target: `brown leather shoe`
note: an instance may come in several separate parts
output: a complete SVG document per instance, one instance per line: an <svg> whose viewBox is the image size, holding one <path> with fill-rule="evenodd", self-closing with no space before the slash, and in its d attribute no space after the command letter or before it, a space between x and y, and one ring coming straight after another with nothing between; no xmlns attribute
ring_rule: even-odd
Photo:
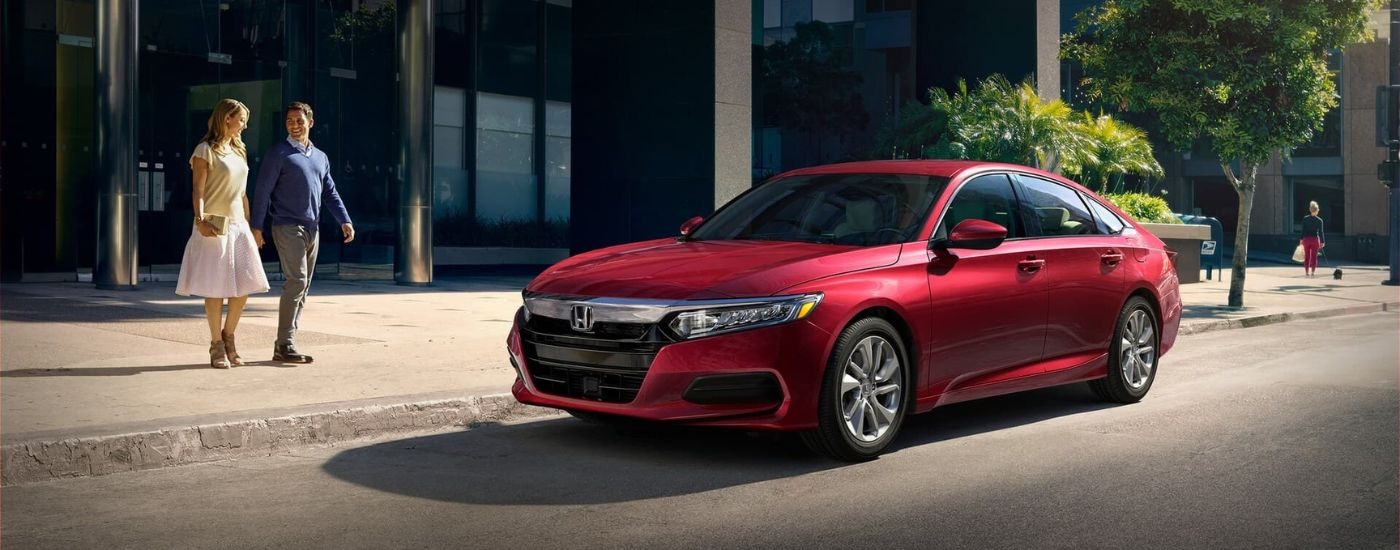
<svg viewBox="0 0 1400 550"><path fill-rule="evenodd" d="M309 363L313 362L312 356L301 354L295 349L294 344L279 344L274 347L273 361L292 363Z"/></svg>
<svg viewBox="0 0 1400 550"><path fill-rule="evenodd" d="M210 366L217 369L227 369L231 367L223 341L211 342L210 353Z"/></svg>
<svg viewBox="0 0 1400 550"><path fill-rule="evenodd" d="M228 361L232 366L241 366L245 364L236 351L234 335L225 331L221 332L222 341L225 347Z"/></svg>

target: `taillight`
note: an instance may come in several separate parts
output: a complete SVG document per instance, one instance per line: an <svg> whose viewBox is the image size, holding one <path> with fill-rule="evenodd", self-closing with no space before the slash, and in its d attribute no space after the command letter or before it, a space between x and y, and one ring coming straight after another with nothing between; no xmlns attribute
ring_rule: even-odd
<svg viewBox="0 0 1400 550"><path fill-rule="evenodd" d="M1168 257L1170 261L1172 266L1175 267L1178 254L1179 253L1167 246L1164 246L1164 250Z"/></svg>

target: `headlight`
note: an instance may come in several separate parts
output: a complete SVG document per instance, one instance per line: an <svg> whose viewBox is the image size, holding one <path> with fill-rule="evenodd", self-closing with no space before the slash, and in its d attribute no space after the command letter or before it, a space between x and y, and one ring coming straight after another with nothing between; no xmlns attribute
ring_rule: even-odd
<svg viewBox="0 0 1400 550"><path fill-rule="evenodd" d="M682 339L687 339L780 324L807 317L821 301L823 294L816 293L804 295L755 300L746 300L741 304L731 306L713 305L704 309L685 311L675 315L668 325L671 332Z"/></svg>

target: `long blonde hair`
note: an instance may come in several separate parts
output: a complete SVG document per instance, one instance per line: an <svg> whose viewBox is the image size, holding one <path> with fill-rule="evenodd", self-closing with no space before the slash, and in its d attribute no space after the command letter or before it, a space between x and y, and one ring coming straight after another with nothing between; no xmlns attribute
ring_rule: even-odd
<svg viewBox="0 0 1400 550"><path fill-rule="evenodd" d="M251 110L241 102L230 98L226 98L219 101L215 106L208 120L208 129L201 142L207 143L212 147L225 139L229 139L230 147L246 161L247 159L246 146L237 133L230 136L225 135L226 131L225 120L232 112L241 111L251 117Z"/></svg>

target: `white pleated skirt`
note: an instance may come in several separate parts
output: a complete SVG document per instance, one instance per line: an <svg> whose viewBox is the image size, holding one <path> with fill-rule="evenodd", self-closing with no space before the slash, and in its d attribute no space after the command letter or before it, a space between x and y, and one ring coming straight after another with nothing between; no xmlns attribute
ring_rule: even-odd
<svg viewBox="0 0 1400 550"><path fill-rule="evenodd" d="M243 219L230 220L229 229L225 235L205 238L192 224L191 235L186 246L175 292L183 296L198 296L208 298L229 298L246 296L250 294L268 292L269 284L261 262L261 258L247 222Z"/></svg>

